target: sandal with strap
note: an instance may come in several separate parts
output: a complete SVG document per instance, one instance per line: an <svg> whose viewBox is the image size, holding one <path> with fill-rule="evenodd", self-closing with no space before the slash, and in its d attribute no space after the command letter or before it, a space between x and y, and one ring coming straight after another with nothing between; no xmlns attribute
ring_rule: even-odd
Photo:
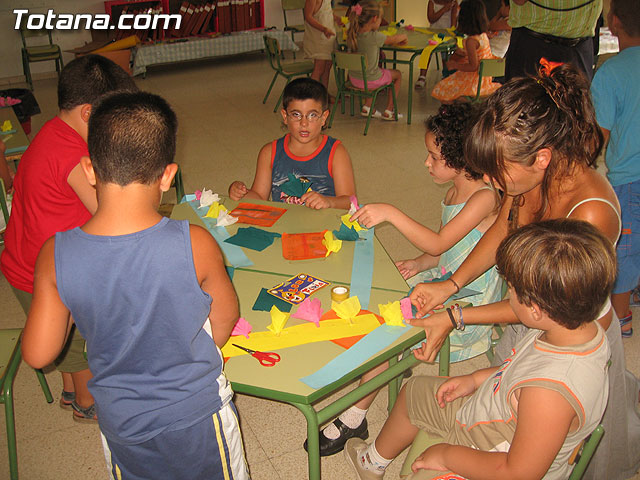
<svg viewBox="0 0 640 480"><path fill-rule="evenodd" d="M370 107L363 105L363 106L360 113L362 117L369 117ZM373 119L374 118L382 118L382 114L378 111L374 110L372 114Z"/></svg>
<svg viewBox="0 0 640 480"><path fill-rule="evenodd" d="M426 82L426 78L420 75L416 81L415 86L414 88L417 90L423 89L425 86Z"/></svg>
<svg viewBox="0 0 640 480"><path fill-rule="evenodd" d="M72 404L75 400L76 396L75 392L68 392L64 390L63 390L61 394L61 397L59 402L59 406L63 409L68 410L72 410Z"/></svg>
<svg viewBox="0 0 640 480"><path fill-rule="evenodd" d="M75 400L72 402L73 414L73 420L80 423L97 423L97 419L96 408L95 403L89 407L85 408L81 407Z"/></svg>
<svg viewBox="0 0 640 480"><path fill-rule="evenodd" d="M394 111L392 110L385 110L385 112L381 115L382 120L391 121L396 121L396 116ZM402 118L403 117L402 113L397 115L398 120Z"/></svg>
<svg viewBox="0 0 640 480"><path fill-rule="evenodd" d="M632 321L632 316L631 311L628 315L620 319L619 318L620 326L621 328L627 325L630 325ZM629 328L628 330L621 330L621 334L622 338L628 338L632 337L633 333L633 328Z"/></svg>
<svg viewBox="0 0 640 480"><path fill-rule="evenodd" d="M636 286L631 292L630 306L635 307L639 307L640 305L640 288Z"/></svg>

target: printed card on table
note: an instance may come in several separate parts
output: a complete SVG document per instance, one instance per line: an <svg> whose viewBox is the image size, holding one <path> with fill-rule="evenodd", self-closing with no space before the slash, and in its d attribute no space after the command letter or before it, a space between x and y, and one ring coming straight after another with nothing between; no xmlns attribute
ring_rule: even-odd
<svg viewBox="0 0 640 480"><path fill-rule="evenodd" d="M302 273L297 275L274 287L268 290L268 293L291 304L298 305L315 292L320 289L326 287L330 283L307 274Z"/></svg>

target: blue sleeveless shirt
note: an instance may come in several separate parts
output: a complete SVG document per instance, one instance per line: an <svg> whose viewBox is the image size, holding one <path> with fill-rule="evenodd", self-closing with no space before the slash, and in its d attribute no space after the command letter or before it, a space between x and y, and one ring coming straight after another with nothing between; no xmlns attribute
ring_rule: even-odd
<svg viewBox="0 0 640 480"><path fill-rule="evenodd" d="M98 236L87 234L79 228L55 234L55 262L57 285L61 299L70 311L78 329L86 340L89 366L94 376L88 385L96 403L100 429L109 440L122 444L135 444L145 442L163 431L185 428L214 413L222 407L217 380L222 370L222 358L213 340L202 328L210 309L211 297L200 288L194 267L188 222L162 219L158 224L139 232L120 236Z"/></svg>
<svg viewBox="0 0 640 480"><path fill-rule="evenodd" d="M305 157L299 157L290 152L289 145L290 133L272 142L272 180L271 201L294 203L301 203L298 197L290 197L281 191L281 185L288 181L288 174L292 173L298 178L307 179L311 184L311 190L326 196L335 196L335 191L332 170L334 153L340 141L324 134L321 144L312 154Z"/></svg>

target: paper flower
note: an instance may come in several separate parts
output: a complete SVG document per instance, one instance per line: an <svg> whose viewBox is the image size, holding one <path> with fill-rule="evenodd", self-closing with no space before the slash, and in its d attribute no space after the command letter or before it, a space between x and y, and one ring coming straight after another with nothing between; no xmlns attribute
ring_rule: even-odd
<svg viewBox="0 0 640 480"><path fill-rule="evenodd" d="M336 239L331 231L326 231L324 234L324 238L322 243L327 249L327 253L324 255L327 256L333 252L337 252L341 249L342 245L342 240Z"/></svg>
<svg viewBox="0 0 640 480"><path fill-rule="evenodd" d="M244 335L248 340L249 334L252 330L252 326L241 316L236 323L231 333L231 336L240 335Z"/></svg>
<svg viewBox="0 0 640 480"><path fill-rule="evenodd" d="M282 192L291 197L295 197L299 198L310 189L311 182L298 178L289 172L288 176L288 180L280 186Z"/></svg>
<svg viewBox="0 0 640 480"><path fill-rule="evenodd" d="M349 24L349 20L347 16L342 16L341 18L341 22L343 25L347 25Z"/></svg>
<svg viewBox="0 0 640 480"><path fill-rule="evenodd" d="M206 207L211 205L216 202L220 202L220 196L217 194L215 194L210 190L203 188L199 199L200 201L200 208ZM212 217L216 218L217 216Z"/></svg>
<svg viewBox="0 0 640 480"><path fill-rule="evenodd" d="M1 127L0 126L1 131L6 132L11 131L13 128L12 124L10 120L5 120Z"/></svg>
<svg viewBox="0 0 640 480"><path fill-rule="evenodd" d="M301 303L296 311L292 316L295 318L297 318L312 322L319 328L319 321L323 313L322 306L320 299L316 298L312 299L308 298Z"/></svg>
<svg viewBox="0 0 640 480"><path fill-rule="evenodd" d="M412 319L413 317L412 305L409 297L406 297L400 300L400 306L403 318L406 319Z"/></svg>
<svg viewBox="0 0 640 480"><path fill-rule="evenodd" d="M383 305L379 304L378 306L379 308L380 314L384 319L386 324L392 326L404 326L403 319L403 315L401 310L400 301L394 301Z"/></svg>
<svg viewBox="0 0 640 480"><path fill-rule="evenodd" d="M270 309L271 320L271 324L266 328L278 336L279 336L283 329L290 315L289 313L280 311L275 305Z"/></svg>
<svg viewBox="0 0 640 480"><path fill-rule="evenodd" d="M359 239L359 235L354 227L348 227L342 223L339 230L333 230L333 234L336 238L340 240L351 241L355 241Z"/></svg>
<svg viewBox="0 0 640 480"><path fill-rule="evenodd" d="M340 319L348 320L351 323L353 323L353 319L360 313L361 307L359 300L357 296L353 296L341 302L332 302L332 309Z"/></svg>
<svg viewBox="0 0 640 480"><path fill-rule="evenodd" d="M385 30L380 32L387 36L392 36L397 34L398 30L396 27L392 27L390 26Z"/></svg>
<svg viewBox="0 0 640 480"><path fill-rule="evenodd" d="M351 195L353 196L350 196L350 206L349 213L351 217L359 208L360 208L358 203L357 198L355 195Z"/></svg>
<svg viewBox="0 0 640 480"><path fill-rule="evenodd" d="M356 231L364 230L364 228L356 221L354 222L350 221L352 214L347 213L341 216L342 223L349 228L353 227Z"/></svg>
<svg viewBox="0 0 640 480"><path fill-rule="evenodd" d="M210 205L209 209L206 214L205 217L211 218L215 218L217 219L221 211L227 211L226 207L225 207L216 201ZM204 197L204 192L203 195Z"/></svg>
<svg viewBox="0 0 640 480"><path fill-rule="evenodd" d="M216 226L228 226L233 224L238 221L238 217L235 217L229 214L226 208L222 207L218 214Z"/></svg>

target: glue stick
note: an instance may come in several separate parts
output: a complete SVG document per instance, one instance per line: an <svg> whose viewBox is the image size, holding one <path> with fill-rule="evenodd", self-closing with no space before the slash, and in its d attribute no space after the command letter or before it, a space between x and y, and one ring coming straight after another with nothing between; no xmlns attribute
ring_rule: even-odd
<svg viewBox="0 0 640 480"><path fill-rule="evenodd" d="M337 286L332 288L331 293L331 297L332 301L339 302L341 302L349 298L349 288L344 286Z"/></svg>

